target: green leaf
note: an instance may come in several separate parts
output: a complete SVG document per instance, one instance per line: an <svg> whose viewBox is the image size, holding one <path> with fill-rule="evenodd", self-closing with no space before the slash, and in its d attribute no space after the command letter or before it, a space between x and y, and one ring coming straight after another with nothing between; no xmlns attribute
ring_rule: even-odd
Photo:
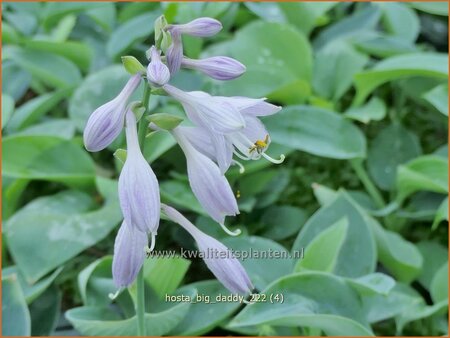
<svg viewBox="0 0 450 338"><path fill-rule="evenodd" d="M36 136L18 135L14 136L5 137L2 144L3 160L3 174L14 178L35 179L39 179L65 183L70 186L83 187L90 186L94 180L94 165L88 154L79 146L62 138L50 136Z"/></svg>
<svg viewBox="0 0 450 338"><path fill-rule="evenodd" d="M384 58L401 54L412 53L420 51L413 43L405 40L398 37L388 35L376 32L372 32L369 34L363 35L358 37L356 41L353 41L354 46L359 50L366 53L380 58Z"/></svg>
<svg viewBox="0 0 450 338"><path fill-rule="evenodd" d="M347 42L338 40L337 42L329 44L317 52L314 65L314 72L313 85L315 93L324 98L334 101L339 100L352 85L354 75L362 70L366 64L368 60L367 56L354 49L354 47Z"/></svg>
<svg viewBox="0 0 450 338"><path fill-rule="evenodd" d="M328 336L342 335L349 336L369 336L373 334L363 315L358 297L354 290L339 278L328 274L316 272L306 272L283 277L277 280L265 289L261 294L272 295L283 295L283 302L258 302L246 307L230 322L229 326L238 327L258 325L295 326L319 328Z"/></svg>
<svg viewBox="0 0 450 338"><path fill-rule="evenodd" d="M74 124L72 120L66 119L48 119L41 123L28 127L17 133L14 135L45 136L53 136L70 140L74 137L76 129Z"/></svg>
<svg viewBox="0 0 450 338"><path fill-rule="evenodd" d="M238 95L253 97L268 97L276 101L284 103L300 103L309 95L312 70L312 58L310 45L304 35L291 26L275 23L257 21L249 24L235 33L234 38L222 44L215 45L207 51L208 56L215 55L228 55L243 63L247 68L245 74L235 80L222 83L214 88L218 94L227 96Z"/></svg>
<svg viewBox="0 0 450 338"><path fill-rule="evenodd" d="M19 43L21 38L19 34L13 26L4 21L3 20L1 24L2 28L2 42L5 44L15 44Z"/></svg>
<svg viewBox="0 0 450 338"><path fill-rule="evenodd" d="M406 4L400 3L393 3L380 3L383 13L383 23L386 30L393 35L402 39L413 42L417 39L420 31L420 24L419 19L415 11L409 8Z"/></svg>
<svg viewBox="0 0 450 338"><path fill-rule="evenodd" d="M40 51L49 53L54 55L58 55L66 58L74 63L82 70L86 72L89 68L92 59L93 53L90 47L84 43L73 41L58 42L41 40L29 40L25 43L25 47L29 50L34 51Z"/></svg>
<svg viewBox="0 0 450 338"><path fill-rule="evenodd" d="M345 217L341 219L326 229L321 232L309 243L305 249L305 257L299 260L294 268L294 272L300 272L304 270L312 270L317 271L332 272L335 267L343 244L346 238L349 223Z"/></svg>
<svg viewBox="0 0 450 338"><path fill-rule="evenodd" d="M444 16L448 16L448 3L446 2L433 2L429 1L431 2L411 2L410 5L415 8L421 11L432 14Z"/></svg>
<svg viewBox="0 0 450 338"><path fill-rule="evenodd" d="M415 279L419 274L422 268L423 260L419 250L411 243L406 240L397 233L383 229L379 223L372 218L370 223L376 240L378 255L378 259L391 274L400 281L408 283Z"/></svg>
<svg viewBox="0 0 450 338"><path fill-rule="evenodd" d="M379 86L387 82L404 78L418 76L422 76L443 79L447 79L448 75L448 55L436 53L413 53L411 54L401 55L388 58L377 63L372 69L359 73L355 75L355 85L357 90L357 94L354 100L354 104L358 105L364 102L365 98L375 89Z"/></svg>
<svg viewBox="0 0 450 338"><path fill-rule="evenodd" d="M170 114L164 113L158 113L156 114L152 114L147 117L148 121L153 123L160 128L167 130L171 130L178 126L183 120L184 119Z"/></svg>
<svg viewBox="0 0 450 338"><path fill-rule="evenodd" d="M172 203L186 210L190 210L203 215L207 215L202 206L201 206L192 192L188 184L179 181L172 180L160 182L160 192L162 201L166 203Z"/></svg>
<svg viewBox="0 0 450 338"><path fill-rule="evenodd" d="M31 333L31 323L30 314L23 294L18 281L16 275L12 275L2 278L2 336L29 336Z"/></svg>
<svg viewBox="0 0 450 338"><path fill-rule="evenodd" d="M157 131L150 134L145 140L144 156L150 163L154 161L164 154L178 143L174 139L169 133L162 131Z"/></svg>
<svg viewBox="0 0 450 338"><path fill-rule="evenodd" d="M240 259L250 278L255 287L260 290L266 288L268 284L280 277L292 273L294 261L290 256L289 252L281 245L271 240L265 238L253 236L249 237L244 237L228 237L223 242L228 248L235 250L236 258ZM302 253L300 250L296 255ZM239 253L241 257L238 257ZM298 259L300 257L294 257Z"/></svg>
<svg viewBox="0 0 450 338"><path fill-rule="evenodd" d="M372 4L363 9L355 12L351 15L328 26L319 33L315 39L313 45L315 50L319 50L324 47L329 43L335 42L342 39L347 40L359 35L364 32L371 31L375 28L381 16L381 12L378 6Z"/></svg>
<svg viewBox="0 0 450 338"><path fill-rule="evenodd" d="M280 206L272 205L266 209L261 218L262 227L263 225L261 236L276 240L281 240L289 237L297 233L304 224L307 218L306 212L304 210L297 207L285 205Z"/></svg>
<svg viewBox="0 0 450 338"><path fill-rule="evenodd" d="M61 56L49 52L37 51L33 51L29 49L24 49L17 47L10 47L5 53L4 57L11 59L25 70L32 74L34 78L53 88L66 88L78 84L81 80L81 75L79 69L69 60Z"/></svg>
<svg viewBox="0 0 450 338"><path fill-rule="evenodd" d="M289 106L274 116L264 120L267 126L273 141L279 144L295 149L305 151L312 154L320 156L338 159L347 159L361 157L365 157L366 149L366 143L365 138L361 131L346 119L336 113L326 110L309 106Z"/></svg>
<svg viewBox="0 0 450 338"><path fill-rule="evenodd" d="M117 96L126 83L130 76L121 65L113 65L91 74L83 80L70 99L68 108L69 116L75 123L78 129L82 132L90 115L100 106ZM130 99L130 101L140 100L140 96L142 95L142 91L138 88L135 93ZM151 100L153 103L155 100Z"/></svg>
<svg viewBox="0 0 450 338"><path fill-rule="evenodd" d="M125 162L127 157L127 150L123 149L117 149L113 154L114 157L121 162L122 166Z"/></svg>
<svg viewBox="0 0 450 338"><path fill-rule="evenodd" d="M116 291L116 287L113 282L112 277L112 256L105 256L94 261L80 272L77 279L79 291L84 305L99 306L106 306L111 303L111 299L108 297L109 293L113 293Z"/></svg>
<svg viewBox="0 0 450 338"><path fill-rule="evenodd" d="M369 322L373 323L392 318L408 311L408 308L417 306L418 303L423 303L423 299L409 286L401 283L397 283L388 294L373 293L362 295L361 299L363 304L364 311Z"/></svg>
<svg viewBox="0 0 450 338"><path fill-rule="evenodd" d="M433 278L439 269L448 259L448 249L442 245L436 242L428 241L422 241L416 244L423 258L423 266L420 274L418 280L425 288L429 290L432 282Z"/></svg>
<svg viewBox="0 0 450 338"><path fill-rule="evenodd" d="M146 71L145 67L134 57L132 56L122 56L121 58L123 65L127 72L133 75L137 73L145 73Z"/></svg>
<svg viewBox="0 0 450 338"><path fill-rule="evenodd" d="M324 206L330 203L337 197L337 193L336 191L325 186L321 185L317 183L313 183L312 186L314 195L317 200L321 206Z"/></svg>
<svg viewBox="0 0 450 338"><path fill-rule="evenodd" d="M402 164L421 155L422 152L419 140L416 134L399 124L390 124L382 129L374 139L369 146L367 163L369 172L374 181L380 189L388 190L392 189L395 185L397 171L397 167Z"/></svg>
<svg viewBox="0 0 450 338"><path fill-rule="evenodd" d="M436 273L433 278L430 287L430 292L434 303L438 303L442 301L447 300L448 302L448 261L441 266L441 267Z"/></svg>
<svg viewBox="0 0 450 338"><path fill-rule="evenodd" d="M24 94L28 88L30 84L31 80L31 75L20 67L14 63L10 60L2 61L2 92L11 96L17 102Z"/></svg>
<svg viewBox="0 0 450 338"><path fill-rule="evenodd" d="M435 155L426 155L417 158L404 165L399 166L397 170L397 185L398 193L397 200L402 201L412 194L418 191L430 191L445 194L448 192L448 160Z"/></svg>
<svg viewBox="0 0 450 338"><path fill-rule="evenodd" d="M347 110L344 115L345 117L367 124L371 121L379 121L383 119L386 115L386 106L383 100L376 97L372 97L365 105L357 107L352 107Z"/></svg>
<svg viewBox="0 0 450 338"><path fill-rule="evenodd" d="M437 86L423 95L423 98L429 102L432 105L440 112L445 115L448 116L448 84L442 84L438 86Z"/></svg>
<svg viewBox="0 0 450 338"><path fill-rule="evenodd" d="M76 24L77 18L74 14L69 14L61 19L56 26L52 29L51 34L50 33L52 39L56 42L65 42L68 38Z"/></svg>
<svg viewBox="0 0 450 338"><path fill-rule="evenodd" d="M334 271L335 274L348 277L359 277L373 272L375 268L376 254L375 242L371 231L368 217L360 207L350 198L346 192L340 191L334 200L321 208L310 218L302 229L293 245L293 250L299 250L311 244L321 232L326 230L338 221L345 217L348 221L348 229L347 234L341 248Z"/></svg>
<svg viewBox="0 0 450 338"><path fill-rule="evenodd" d="M117 182L105 179L97 178L97 185L100 193L106 200L103 206L96 209L95 204L90 196L79 191L64 191L51 196L40 197L34 200L18 211L6 223L4 229L10 252L19 269L29 283L33 283L53 269L104 238L118 223L122 219L117 196Z"/></svg>
<svg viewBox="0 0 450 338"><path fill-rule="evenodd" d="M378 294L383 295L388 295L396 283L393 278L385 274L376 272L371 274L367 275L354 279L347 279L347 282L357 291L362 295Z"/></svg>
<svg viewBox="0 0 450 338"><path fill-rule="evenodd" d="M15 132L25 128L33 124L43 116L50 111L62 100L70 95L73 89L63 89L51 93L47 93L27 101L24 104L17 108L6 128L8 133Z"/></svg>
<svg viewBox="0 0 450 338"><path fill-rule="evenodd" d="M2 125L1 127L3 131L3 129L10 119L14 111L14 108L15 104L14 100L10 95L2 93L2 99L1 97L2 102L1 113Z"/></svg>
<svg viewBox="0 0 450 338"><path fill-rule="evenodd" d="M129 50L132 45L142 41L149 37L152 33L154 28L153 23L160 14L156 11L154 12L145 13L138 16L134 17L118 27L111 35L108 41L106 48L107 53L111 58L115 58L119 55Z"/></svg>
<svg viewBox="0 0 450 338"><path fill-rule="evenodd" d="M437 228L440 223L444 220L448 221L448 213L449 215L448 208L448 203L449 205L448 197L446 197L442 202L437 211L436 212L431 229L434 230Z"/></svg>
<svg viewBox="0 0 450 338"><path fill-rule="evenodd" d="M107 308L101 307L86 306L71 309L65 313L67 319L82 335L101 336L137 336L137 316L131 318L123 319L116 313ZM191 304L188 302L180 302L180 303L162 312L156 313L145 313L144 321L147 335L152 336L158 336L166 334L179 324L187 314L190 309ZM194 297L196 295L191 293L186 296Z"/></svg>
<svg viewBox="0 0 450 338"><path fill-rule="evenodd" d="M8 276L15 275L19 283L24 295L27 304L29 304L41 295L51 284L60 273L62 271L63 267L57 269L47 277L44 278L33 284L28 283L23 275L17 267L18 266L10 266L2 269L2 276L4 277Z"/></svg>
<svg viewBox="0 0 450 338"><path fill-rule="evenodd" d="M448 311L448 300L444 300L431 306L426 305L424 301L418 302L407 308L396 318L397 336L401 334L405 325L411 322L436 315L445 315Z"/></svg>
<svg viewBox="0 0 450 338"><path fill-rule="evenodd" d="M216 297L230 295L229 291L222 286L217 280L207 280L186 285L179 289L177 294L188 294L193 290L197 290L199 295L206 295L210 297L210 303L200 301L192 304L187 315L168 335L175 336L179 335L188 336L200 336L210 331L224 321L228 317L234 313L240 306L240 303L236 302L216 302Z"/></svg>
<svg viewBox="0 0 450 338"><path fill-rule="evenodd" d="M31 336L49 336L54 330L58 322L60 316L60 312L62 295L61 291L53 285L53 286L49 288L37 299L30 305L31 323Z"/></svg>
<svg viewBox="0 0 450 338"><path fill-rule="evenodd" d="M144 277L146 282L155 292L160 298L164 298L165 295L175 291L182 281L191 263L190 261L180 257L156 257L145 261L144 268Z"/></svg>

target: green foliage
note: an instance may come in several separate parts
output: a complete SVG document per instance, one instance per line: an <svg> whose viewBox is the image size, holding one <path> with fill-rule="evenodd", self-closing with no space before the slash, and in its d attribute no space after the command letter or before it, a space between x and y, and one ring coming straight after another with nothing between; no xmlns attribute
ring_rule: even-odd
<svg viewBox="0 0 450 338"><path fill-rule="evenodd" d="M224 28L218 35L207 39L183 38L185 55L194 58L223 55L235 58L247 67L245 74L233 81L219 82L192 71L182 70L172 81L183 90L203 90L215 95L267 97L269 102L284 107L279 114L263 118L272 141L267 153L275 158L286 154L286 161L277 167L264 160L245 162L244 174L234 165L226 174L237 197L241 214L226 221L229 229L242 229L241 236L229 238L201 207L189 187L184 157L170 133L160 130L146 134L144 154L159 180L162 201L176 206L204 232L213 235L234 251L257 254L272 252L278 256L239 257L255 288L254 304L216 300L230 294L211 274L201 260L184 257L153 257L145 261L145 319L147 335L360 335L448 335L448 165L447 150L448 83L447 2L377 3L297 2L204 3L8 2L2 3L2 195L2 264L2 335L136 335L136 284L122 291L114 301L108 295L117 291L111 273L114 237L122 217L117 196L117 178L127 154L123 134L103 152L90 154L82 147L82 132L92 111L119 94L131 73L144 72L148 61L145 53L154 42L168 47L169 35L153 22L163 14L169 24L186 22L201 16L211 16L221 21ZM167 96L150 96L151 122L163 129L170 129L187 120L181 107ZM156 250L195 249L194 243L184 231L162 220ZM167 301L165 295L203 297L203 301ZM141 101L141 87L130 100Z"/></svg>

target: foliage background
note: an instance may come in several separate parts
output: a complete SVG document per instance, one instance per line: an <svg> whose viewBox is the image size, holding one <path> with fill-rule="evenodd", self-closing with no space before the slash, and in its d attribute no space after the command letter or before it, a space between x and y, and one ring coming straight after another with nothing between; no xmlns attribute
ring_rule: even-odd
<svg viewBox="0 0 450 338"><path fill-rule="evenodd" d="M265 120L273 140L269 154L288 154L285 164L273 167L263 160L247 164L243 176L233 169L227 175L239 197L241 213L230 225L244 230L242 237L225 239L218 226L207 217L189 190L182 153L168 134L156 133L147 140L146 155L159 179L162 199L182 209L201 229L221 239L231 248L289 251L306 247L305 260L250 259L243 262L259 292L284 295L284 304L260 303L246 307L235 303L202 304L164 303L163 294L172 293L215 295L225 291L200 260L158 259L146 261L148 334L155 335L317 335L322 334L447 335L448 283L447 175L448 55L448 3L135 3L2 3L2 34L2 240L3 335L85 334L89 335L134 334L133 288L123 293L112 306L107 294L114 291L110 272L113 241L121 217L115 184L121 164L111 154L124 143L123 136L102 153L88 154L82 147L81 131L91 111L116 95L128 77L120 63L120 55L133 55L145 63L145 50L152 44L153 20L164 13L169 22L186 22L201 15L221 19L225 30L210 40L185 38L187 56L229 55L247 65L247 74L234 81L219 84L193 72L183 71L174 82L185 90L206 90L217 94L268 97L271 102L285 106L281 113ZM194 248L191 239L173 224L162 221L156 249ZM168 98L151 97L153 111L183 114L179 106Z"/></svg>

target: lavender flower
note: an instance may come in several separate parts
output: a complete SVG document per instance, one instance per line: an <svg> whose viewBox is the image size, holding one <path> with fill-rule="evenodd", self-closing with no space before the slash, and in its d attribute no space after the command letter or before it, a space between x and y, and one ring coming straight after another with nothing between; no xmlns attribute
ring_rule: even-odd
<svg viewBox="0 0 450 338"><path fill-rule="evenodd" d="M167 48L166 56L169 70L171 75L173 75L180 69L183 56L183 47L180 34L180 33L175 31L171 33L172 41L172 42L168 49Z"/></svg>
<svg viewBox="0 0 450 338"><path fill-rule="evenodd" d="M132 283L136 277L145 260L145 248L147 245L147 234L136 229L136 228L129 226L124 220L115 239L112 269L113 280L118 288L126 287Z"/></svg>
<svg viewBox="0 0 450 338"><path fill-rule="evenodd" d="M165 64L161 62L161 58L160 53L153 45L150 49L151 58L151 62L149 64L147 68L147 78L150 84L154 86L159 87L165 85L170 79L170 74L169 70Z"/></svg>
<svg viewBox="0 0 450 338"><path fill-rule="evenodd" d="M117 97L101 106L94 111L89 118L85 127L83 136L85 146L87 150L93 152L102 150L112 143L122 130L124 122L124 117L126 110L126 106L127 102L140 83L141 78L140 74L132 76Z"/></svg>
<svg viewBox="0 0 450 338"><path fill-rule="evenodd" d="M119 178L119 196L120 204L125 220L130 227L134 227L143 232L151 232L154 236L156 234L160 218L160 204L159 187L157 179L150 166L143 156L139 148L136 121L133 111L129 110L126 115L127 158Z"/></svg>
<svg viewBox="0 0 450 338"><path fill-rule="evenodd" d="M204 259L207 266L221 283L229 290L233 293L248 294L252 291L253 286L244 268L238 260L234 257L229 249L217 240L199 230L188 220L176 210L169 206L162 204L162 210L171 220L180 225L194 238L198 245L199 251L203 253Z"/></svg>
<svg viewBox="0 0 450 338"><path fill-rule="evenodd" d="M200 71L214 79L221 80L229 80L234 79L240 76L245 72L246 68L243 64L232 58L224 56L217 56L204 59L196 60L187 58L183 58L181 62L181 66L183 67Z"/></svg>
<svg viewBox="0 0 450 338"><path fill-rule="evenodd" d="M216 164L209 158L196 149L189 141L185 134L189 127L178 127L170 131L173 135L184 152L187 160L187 168L190 185L193 192L200 203L212 218L219 223L226 232L231 235L238 235L240 230L234 233L229 231L224 225L225 216L233 216L240 213L237 204L236 199L230 186L226 178L222 174Z"/></svg>
<svg viewBox="0 0 450 338"><path fill-rule="evenodd" d="M218 33L222 28L222 24L218 21L212 18L202 17L189 22L190 23L175 25L171 25L167 26L167 29L171 34L176 33L189 35L199 37L210 37Z"/></svg>
<svg viewBox="0 0 450 338"><path fill-rule="evenodd" d="M162 87L168 94L180 102L183 106L189 119L199 126L202 126L218 133L227 133L240 130L246 126L244 120L238 109L231 104L223 100L219 100L215 97L201 91L191 92L185 92L171 85L167 84Z"/></svg>

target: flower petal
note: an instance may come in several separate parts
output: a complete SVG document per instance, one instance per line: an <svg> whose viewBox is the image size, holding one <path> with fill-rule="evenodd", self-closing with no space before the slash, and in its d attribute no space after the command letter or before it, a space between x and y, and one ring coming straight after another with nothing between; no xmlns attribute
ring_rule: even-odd
<svg viewBox="0 0 450 338"><path fill-rule="evenodd" d="M175 128L172 133L183 150L185 154L187 162L187 168L190 185L195 196L203 207L213 219L220 223L224 222L226 216L233 216L239 213L236 199L230 186L226 178L220 171L217 165L209 158L194 148L194 147L183 134L183 129Z"/></svg>
<svg viewBox="0 0 450 338"><path fill-rule="evenodd" d="M175 209L169 206L162 204L162 211L173 221L183 227L196 241L200 251L203 253L204 259L207 266L221 283L229 290L234 293L247 294L252 291L253 286L242 264L235 258L230 250L224 245L215 239L201 231Z"/></svg>
<svg viewBox="0 0 450 338"><path fill-rule="evenodd" d="M139 148L137 137L136 121L133 112L128 111L127 116L126 137L127 135L127 158L121 172L119 179L119 199L122 211L125 219L130 226L134 226L141 231L151 232L156 234L160 218L160 204L159 185L156 177L150 166L143 156Z"/></svg>
<svg viewBox="0 0 450 338"><path fill-rule="evenodd" d="M231 80L236 78L240 76L245 72L246 68L243 64L232 58L224 56L217 56L208 58L197 60L187 58L183 58L181 65L183 67L200 71L214 79L221 80Z"/></svg>
<svg viewBox="0 0 450 338"><path fill-rule="evenodd" d="M118 232L115 240L113 261L112 266L112 274L115 285L119 288L129 286L135 279L145 260L145 248L148 244L147 234L139 231L133 227L128 226L124 220Z"/></svg>

